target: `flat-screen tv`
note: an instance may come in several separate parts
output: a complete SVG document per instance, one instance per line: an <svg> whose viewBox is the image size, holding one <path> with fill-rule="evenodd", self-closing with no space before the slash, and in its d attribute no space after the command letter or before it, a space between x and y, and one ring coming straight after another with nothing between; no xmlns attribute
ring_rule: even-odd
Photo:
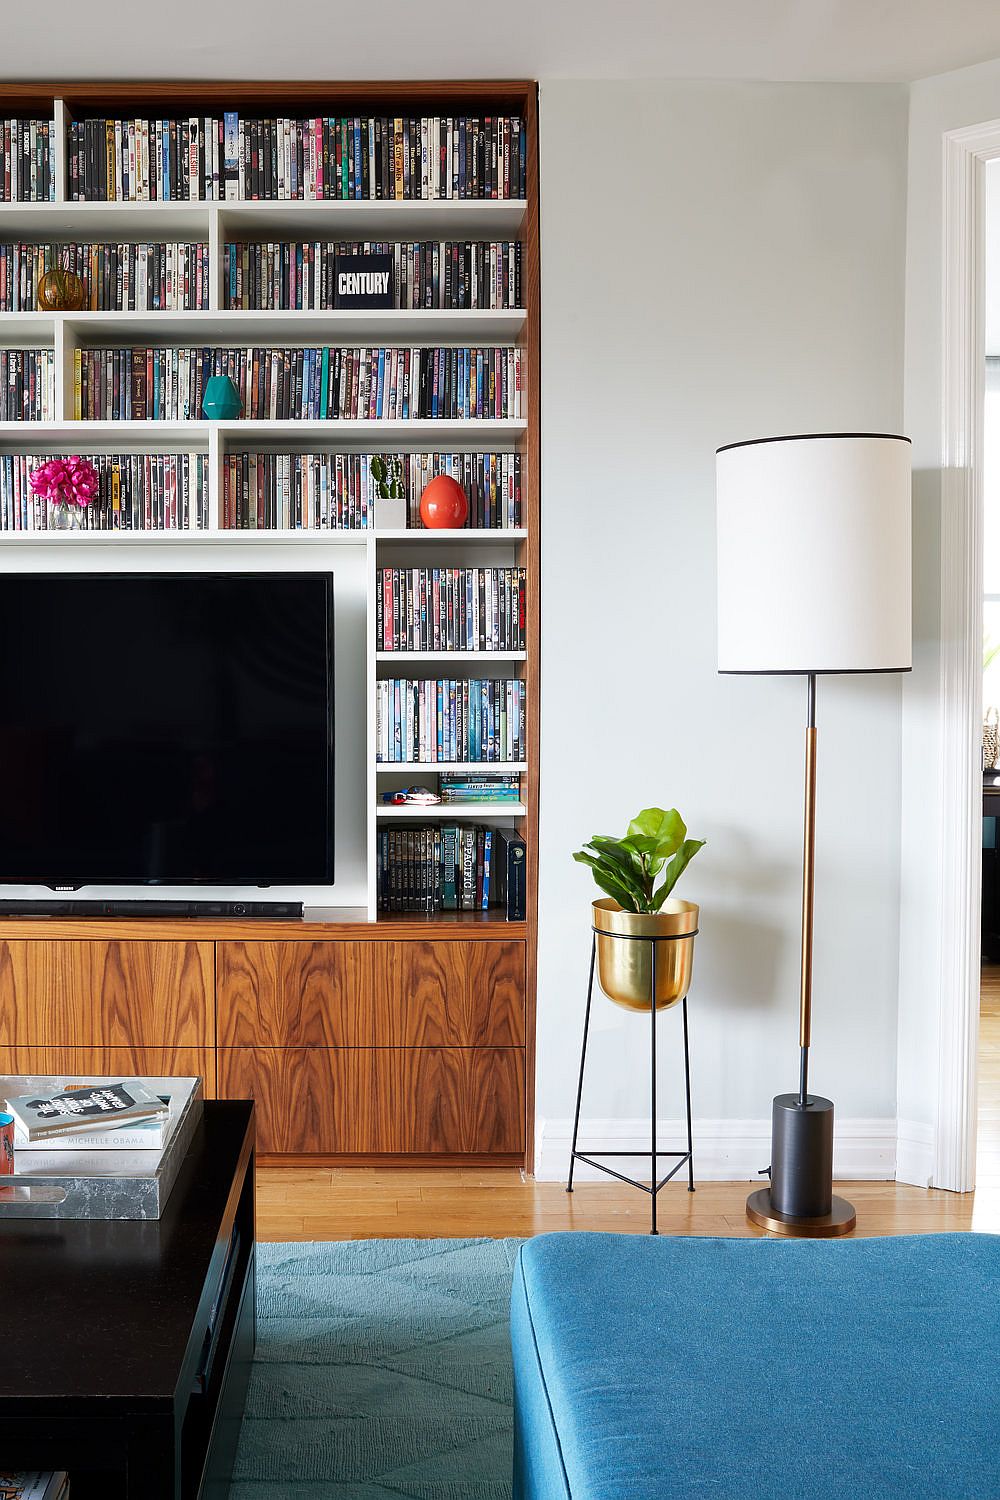
<svg viewBox="0 0 1000 1500"><path fill-rule="evenodd" d="M0 882L70 888L93 884L258 886L324 884L334 879L334 732L333 577L323 573L178 572L170 573L7 573L0 581Z"/></svg>

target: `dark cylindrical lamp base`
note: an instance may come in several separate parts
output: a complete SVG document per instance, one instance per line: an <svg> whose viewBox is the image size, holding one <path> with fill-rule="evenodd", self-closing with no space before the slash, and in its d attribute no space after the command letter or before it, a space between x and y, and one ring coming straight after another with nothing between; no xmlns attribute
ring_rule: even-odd
<svg viewBox="0 0 1000 1500"><path fill-rule="evenodd" d="M805 1107L800 1107L798 1094L784 1094L774 1097L772 1109L772 1152L770 1186L770 1206L777 1213L798 1218L816 1218L831 1213L833 1198L833 1133L834 1107L831 1100L808 1094Z"/></svg>

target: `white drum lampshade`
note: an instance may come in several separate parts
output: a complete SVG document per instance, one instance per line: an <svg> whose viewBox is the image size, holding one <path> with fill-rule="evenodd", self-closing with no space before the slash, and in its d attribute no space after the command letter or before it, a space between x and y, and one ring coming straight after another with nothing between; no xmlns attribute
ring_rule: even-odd
<svg viewBox="0 0 1000 1500"><path fill-rule="evenodd" d="M911 445L907 438L876 434L825 434L760 440L725 446L717 452L718 670L725 673L855 673L908 670L911 665Z"/></svg>

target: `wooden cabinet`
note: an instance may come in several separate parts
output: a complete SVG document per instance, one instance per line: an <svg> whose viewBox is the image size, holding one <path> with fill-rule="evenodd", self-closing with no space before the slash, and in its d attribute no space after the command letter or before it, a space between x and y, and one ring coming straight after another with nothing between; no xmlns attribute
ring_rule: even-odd
<svg viewBox="0 0 1000 1500"><path fill-rule="evenodd" d="M120 940L72 941L0 940L0 1047L25 1046L215 1046L213 947L211 942L155 942Z"/></svg>
<svg viewBox="0 0 1000 1500"><path fill-rule="evenodd" d="M83 921L53 924L11 921L0 941L0 1069L13 1072L202 1075L208 1097L256 1099L260 1150L268 1155L501 1157L507 1159L525 1151L527 943L516 928L441 935L399 924L380 934L371 924L276 924L109 921L97 938Z"/></svg>
<svg viewBox="0 0 1000 1500"><path fill-rule="evenodd" d="M262 1153L349 1155L418 1154L472 1155L521 1153L524 1146L524 1054L521 1048L360 1048L352 1049L239 1047L218 1050L218 1090L221 1097L255 1099L258 1145Z"/></svg>
<svg viewBox="0 0 1000 1500"><path fill-rule="evenodd" d="M218 1045L223 1046L255 1045L340 1047L521 1046L524 1040L524 943L519 941L440 941L219 943L217 953Z"/></svg>

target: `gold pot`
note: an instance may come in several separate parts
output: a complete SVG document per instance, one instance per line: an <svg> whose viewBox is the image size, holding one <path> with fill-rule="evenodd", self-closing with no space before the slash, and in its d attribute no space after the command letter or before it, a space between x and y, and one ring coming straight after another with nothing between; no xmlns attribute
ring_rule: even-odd
<svg viewBox="0 0 1000 1500"><path fill-rule="evenodd" d="M698 927L699 909L696 904L668 897L658 913L634 913L624 910L611 898L593 901L593 925L596 931L598 972L601 987L611 1000L628 1009L641 1011L650 1009L653 943L642 939L671 939L656 942L656 1007L658 1011L671 1007L687 995L691 979L695 934Z"/></svg>

